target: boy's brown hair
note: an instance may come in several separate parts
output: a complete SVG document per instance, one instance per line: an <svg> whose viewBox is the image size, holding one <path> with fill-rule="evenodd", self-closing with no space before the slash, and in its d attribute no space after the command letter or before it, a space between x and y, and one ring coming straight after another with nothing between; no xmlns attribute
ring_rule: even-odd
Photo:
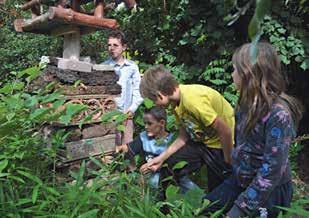
<svg viewBox="0 0 309 218"><path fill-rule="evenodd" d="M122 45L126 45L127 43L127 41L124 33L120 30L115 30L111 31L108 35L108 38L114 38L119 39Z"/></svg>
<svg viewBox="0 0 309 218"><path fill-rule="evenodd" d="M162 65L158 65L150 68L145 72L141 81L140 88L141 95L145 98L146 97L154 101L156 101L158 96L158 93L161 92L161 94L168 96L172 95L175 90L178 86L179 85L178 83L172 74Z"/></svg>

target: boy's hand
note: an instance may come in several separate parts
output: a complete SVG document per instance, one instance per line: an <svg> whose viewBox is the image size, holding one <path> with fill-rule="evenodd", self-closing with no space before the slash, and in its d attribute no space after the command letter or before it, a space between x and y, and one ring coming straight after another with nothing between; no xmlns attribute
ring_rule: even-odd
<svg viewBox="0 0 309 218"><path fill-rule="evenodd" d="M126 115L127 113L128 119L133 119L134 115L134 113L129 110L124 112Z"/></svg>
<svg viewBox="0 0 309 218"><path fill-rule="evenodd" d="M156 157L151 160L147 163L141 166L140 171L144 174L151 172L149 171L155 172L161 167L164 161L158 156L159 157Z"/></svg>
<svg viewBox="0 0 309 218"><path fill-rule="evenodd" d="M128 146L126 144L122 145L116 146L116 153L124 153L128 152Z"/></svg>

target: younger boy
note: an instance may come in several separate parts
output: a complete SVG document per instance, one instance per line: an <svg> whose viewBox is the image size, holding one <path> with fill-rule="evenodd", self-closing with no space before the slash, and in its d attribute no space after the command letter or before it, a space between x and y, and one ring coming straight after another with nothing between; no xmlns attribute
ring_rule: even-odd
<svg viewBox="0 0 309 218"><path fill-rule="evenodd" d="M160 65L151 68L146 71L141 82L141 92L143 97L147 97L154 101L156 105L165 106L172 105L177 119L180 124L179 134L175 141L164 152L141 167L141 171L145 173L149 171L157 171L166 160L170 169L176 163L183 160L188 163L183 169L176 173L180 176L188 174L196 170L201 167L202 163L206 163L208 178L208 190L210 191L223 182L230 170L231 156L231 151L233 147L234 117L233 109L220 93L209 87L201 85L180 85L169 71Z"/></svg>
<svg viewBox="0 0 309 218"><path fill-rule="evenodd" d="M132 142L118 146L116 146L116 152L124 152L126 153L125 157L132 160L134 156L138 155L142 156L145 162L148 162L159 155L166 150L169 144L172 143L173 138L173 134L167 132L165 127L166 123L166 114L165 109L161 107L156 106L144 112L144 117L145 131L141 132ZM190 189L197 188L197 186L187 177L176 178L178 182L182 191L185 192ZM149 180L149 184L154 188L158 188L160 180L160 172L151 173Z"/></svg>
<svg viewBox="0 0 309 218"><path fill-rule="evenodd" d="M128 60L124 58L123 54L127 47L125 37L123 32L117 30L110 33L108 37L108 50L110 57L108 60L103 63L104 64L112 65L115 69L116 74L120 77L118 83L121 87L122 91L120 97L115 99L117 104L118 109L122 112L128 114L129 119L125 123L125 131L122 133L117 131L116 138L116 145L118 145L132 141L133 137L133 131L134 127L132 118L133 118L134 113L143 100L141 97L139 89L141 79L138 67L133 61Z"/></svg>

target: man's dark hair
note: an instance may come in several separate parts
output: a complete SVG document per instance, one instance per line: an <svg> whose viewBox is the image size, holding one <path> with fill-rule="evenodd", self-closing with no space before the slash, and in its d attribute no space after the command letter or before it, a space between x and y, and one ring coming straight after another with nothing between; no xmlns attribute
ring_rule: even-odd
<svg viewBox="0 0 309 218"><path fill-rule="evenodd" d="M119 39L122 44L123 45L127 44L126 37L125 39L125 34L120 30L114 30L112 31L108 34L108 38L114 38Z"/></svg>
<svg viewBox="0 0 309 218"><path fill-rule="evenodd" d="M157 121L163 120L165 121L167 120L167 116L166 112L164 108L159 106L155 106L149 109L145 109L145 114L149 114L153 116Z"/></svg>

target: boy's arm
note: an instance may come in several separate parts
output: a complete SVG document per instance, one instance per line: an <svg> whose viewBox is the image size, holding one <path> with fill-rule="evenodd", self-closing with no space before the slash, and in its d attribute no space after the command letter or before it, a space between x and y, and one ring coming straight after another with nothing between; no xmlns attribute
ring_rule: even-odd
<svg viewBox="0 0 309 218"><path fill-rule="evenodd" d="M179 134L175 141L168 147L165 151L155 158L151 160L147 163L141 166L140 171L143 173L147 173L151 171L155 172L156 171L160 168L164 161L168 159L171 155L178 151L180 148L184 146L188 138L187 134L184 128L182 126L179 131Z"/></svg>
<svg viewBox="0 0 309 218"><path fill-rule="evenodd" d="M216 130L221 144L222 144L223 148L222 148L223 150L225 162L231 164L231 154L233 147L232 131L231 128L228 127L222 119L223 118L217 117L214 121L211 126Z"/></svg>

